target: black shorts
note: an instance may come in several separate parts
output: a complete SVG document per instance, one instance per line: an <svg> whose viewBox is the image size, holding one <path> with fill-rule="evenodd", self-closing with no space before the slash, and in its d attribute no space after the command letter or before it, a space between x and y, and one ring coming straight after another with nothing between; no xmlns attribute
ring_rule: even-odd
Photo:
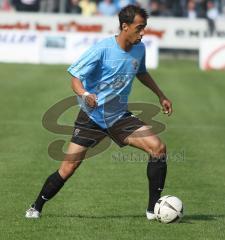
<svg viewBox="0 0 225 240"><path fill-rule="evenodd" d="M146 124L142 121L136 117L130 112L125 113L123 116L110 127L106 129L102 128L98 125L91 119L89 117L84 111L80 110L80 111L76 120L72 135L71 142L87 147L93 147L99 143L102 139L108 136L116 143L121 147L125 146L124 139L136 130Z"/></svg>

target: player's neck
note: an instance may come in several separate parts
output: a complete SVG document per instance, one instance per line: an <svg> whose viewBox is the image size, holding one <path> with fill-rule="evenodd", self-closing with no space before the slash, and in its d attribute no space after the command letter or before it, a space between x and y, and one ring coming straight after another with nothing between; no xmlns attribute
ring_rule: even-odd
<svg viewBox="0 0 225 240"><path fill-rule="evenodd" d="M116 36L116 40L119 45L123 50L127 52L132 48L132 44L120 33L120 34Z"/></svg>

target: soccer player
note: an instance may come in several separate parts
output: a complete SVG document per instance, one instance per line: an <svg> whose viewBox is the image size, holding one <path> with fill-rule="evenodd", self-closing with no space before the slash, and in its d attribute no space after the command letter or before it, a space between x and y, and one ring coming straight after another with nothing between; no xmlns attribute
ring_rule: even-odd
<svg viewBox="0 0 225 240"><path fill-rule="evenodd" d="M76 121L71 141L68 147L67 153L58 170L48 177L35 201L27 211L25 216L28 218L39 218L44 204L54 196L62 188L64 184L73 174L82 162L88 149L97 145L104 137L108 136L116 142L120 147L128 145L141 149L149 154L149 159L147 167L147 175L149 182L149 202L146 211L147 219L152 220L156 218L153 211L155 203L159 199L164 186L167 168L166 159L166 147L159 137L152 132L148 125L133 115L128 109L128 96L131 90L133 80L136 77L147 87L157 95L164 111L164 113L170 115L172 112L172 103L166 97L146 70L145 63L145 47L141 40L144 34L144 29L147 23L148 16L145 10L139 7L132 5L128 5L120 11L119 15L120 29L119 35L110 37L103 40L92 47L85 53L74 63L69 67L68 71L72 76L72 89L77 95L81 108Z"/></svg>

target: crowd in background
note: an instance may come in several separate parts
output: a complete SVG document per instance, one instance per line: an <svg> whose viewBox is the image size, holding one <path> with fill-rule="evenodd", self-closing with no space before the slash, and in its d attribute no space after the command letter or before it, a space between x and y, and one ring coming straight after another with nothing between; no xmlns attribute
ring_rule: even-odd
<svg viewBox="0 0 225 240"><path fill-rule="evenodd" d="M143 7L148 11L151 16L156 16L167 17L172 16L176 17L199 18L210 18L215 20L219 15L225 15L225 0L0 0L0 11L16 11L39 12L63 12L75 14L81 14L85 16L100 15L112 16L117 14L120 9L125 6L129 4L136 4Z"/></svg>

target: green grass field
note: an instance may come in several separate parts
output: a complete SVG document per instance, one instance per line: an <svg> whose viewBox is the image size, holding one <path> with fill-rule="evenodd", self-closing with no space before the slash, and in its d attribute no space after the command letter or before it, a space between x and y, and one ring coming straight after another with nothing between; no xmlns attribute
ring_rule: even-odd
<svg viewBox="0 0 225 240"><path fill-rule="evenodd" d="M174 114L169 118L160 113L155 119L167 125L166 130L159 135L167 144L169 155L167 180L163 195L169 194L177 196L183 200L185 207L185 216L181 223L164 225L157 222L148 222L145 217L145 211L147 203L147 191L146 162L116 159L114 155L122 153L126 156L143 156L143 152L129 147L121 149L114 144L100 154L86 160L57 196L46 205L41 220L29 220L24 218L25 211L35 198L47 176L57 169L60 162L52 159L48 156L48 145L53 141L59 139L68 141L71 137L52 133L43 128L42 123L43 114L55 103L73 94L70 88L69 76L66 72L66 66L0 64L0 102L1 106L0 131L1 140L0 147L0 239L24 239L92 239L116 240L121 239L137 240L152 239L157 240L192 239L204 240L211 239L225 239L225 173L225 130L224 93L225 83L224 72L201 72L198 68L197 62L180 60L162 60L157 70L151 72L162 89L173 102ZM140 101L153 103L158 105L157 98L136 80L130 100L136 102ZM75 108L71 107L59 120L60 124L73 125Z"/></svg>

